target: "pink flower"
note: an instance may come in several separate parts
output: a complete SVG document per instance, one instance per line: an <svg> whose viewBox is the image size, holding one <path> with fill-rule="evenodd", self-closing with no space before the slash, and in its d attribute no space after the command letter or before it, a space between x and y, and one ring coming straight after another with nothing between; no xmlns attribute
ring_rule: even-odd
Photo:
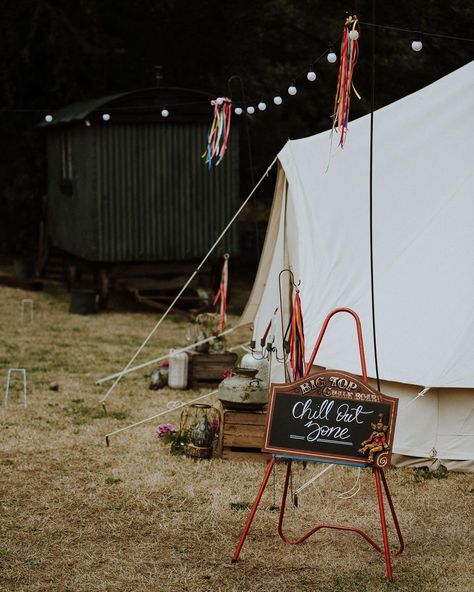
<svg viewBox="0 0 474 592"><path fill-rule="evenodd" d="M162 439L167 433L176 432L176 427L174 424L168 423L164 423L166 424L162 424L158 425L155 431L155 434L157 438Z"/></svg>
<svg viewBox="0 0 474 592"><path fill-rule="evenodd" d="M226 370L225 370L223 374L224 379L225 378L230 378L228 377L232 376L232 369L230 368Z"/></svg>
<svg viewBox="0 0 474 592"><path fill-rule="evenodd" d="M220 423L218 418L213 418L211 424L211 429L215 432L217 432L219 428Z"/></svg>

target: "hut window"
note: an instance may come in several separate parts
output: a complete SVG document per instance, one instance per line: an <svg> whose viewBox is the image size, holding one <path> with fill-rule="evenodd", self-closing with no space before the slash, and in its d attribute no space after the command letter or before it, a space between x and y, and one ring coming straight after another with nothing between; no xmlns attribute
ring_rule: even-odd
<svg viewBox="0 0 474 592"><path fill-rule="evenodd" d="M61 134L60 147L61 169L61 182L71 183L73 179L72 156L71 144L71 140L70 135L68 131L63 131Z"/></svg>

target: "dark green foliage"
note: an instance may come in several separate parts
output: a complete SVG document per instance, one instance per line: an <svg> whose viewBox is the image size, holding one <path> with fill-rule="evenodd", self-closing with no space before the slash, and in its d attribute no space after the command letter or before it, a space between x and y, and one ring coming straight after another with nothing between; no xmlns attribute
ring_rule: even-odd
<svg viewBox="0 0 474 592"><path fill-rule="evenodd" d="M230 502L230 507L232 510L239 511L245 510L246 511L251 509L252 505L250 502Z"/></svg>
<svg viewBox="0 0 474 592"><path fill-rule="evenodd" d="M25 560L25 563L32 566L40 565L42 560L33 558L34 559L29 559Z"/></svg>
<svg viewBox="0 0 474 592"><path fill-rule="evenodd" d="M108 485L115 485L123 481L119 478L115 478L109 477L105 479L105 483Z"/></svg>
<svg viewBox="0 0 474 592"><path fill-rule="evenodd" d="M414 469L415 481L419 483L427 480L434 479L444 479L448 478L448 470L444 465L440 464L435 470L431 470L427 467L423 467Z"/></svg>
<svg viewBox="0 0 474 592"><path fill-rule="evenodd" d="M92 407L85 405L83 399L71 399L71 405L64 408L65 414L70 417L75 425L81 425L88 424L92 420L108 418L112 418L118 420L122 420L127 418L127 413L116 411L105 414L101 408L97 407Z"/></svg>

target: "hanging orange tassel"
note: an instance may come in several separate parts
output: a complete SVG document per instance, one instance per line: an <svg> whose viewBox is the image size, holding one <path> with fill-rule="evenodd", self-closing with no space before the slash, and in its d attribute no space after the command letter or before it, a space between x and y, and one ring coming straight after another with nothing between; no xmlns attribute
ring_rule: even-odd
<svg viewBox="0 0 474 592"><path fill-rule="evenodd" d="M290 353L290 363L293 376L293 380L297 380L305 375L305 344L302 312L300 299L298 290L296 290L291 320L291 326L289 339Z"/></svg>
<svg viewBox="0 0 474 592"><path fill-rule="evenodd" d="M221 275L220 286L213 303L214 307L220 299L219 314L217 324L217 330L219 334L223 331L225 324L227 320L227 301L228 279L228 264L229 254L226 253L224 256L224 263L222 269Z"/></svg>
<svg viewBox="0 0 474 592"><path fill-rule="evenodd" d="M333 117L333 130L341 134L339 144L342 149L344 146L348 127L350 106L351 90L353 90L359 100L361 98L353 83L353 76L359 53L359 45L360 29L357 16L350 16L346 19L341 44L340 61L337 86Z"/></svg>

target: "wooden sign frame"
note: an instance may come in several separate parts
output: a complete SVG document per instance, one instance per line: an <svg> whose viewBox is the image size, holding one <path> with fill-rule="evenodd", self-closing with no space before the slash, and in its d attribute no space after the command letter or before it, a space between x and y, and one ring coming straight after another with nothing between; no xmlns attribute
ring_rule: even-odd
<svg viewBox="0 0 474 592"><path fill-rule="evenodd" d="M356 376L345 372L331 370L310 375L290 384L271 384L263 451L287 458L313 460L359 466L371 466L386 467L390 465L392 444L398 404L398 399L384 395Z"/></svg>

